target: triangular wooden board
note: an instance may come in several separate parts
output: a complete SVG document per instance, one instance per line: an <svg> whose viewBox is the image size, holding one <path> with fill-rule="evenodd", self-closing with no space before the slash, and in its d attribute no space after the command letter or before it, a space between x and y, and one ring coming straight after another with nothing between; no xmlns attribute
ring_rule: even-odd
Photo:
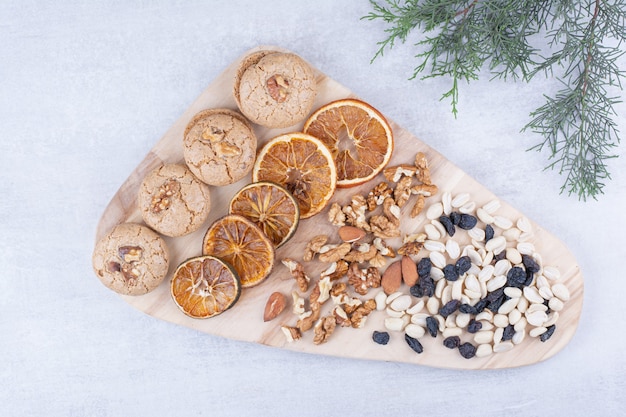
<svg viewBox="0 0 626 417"><path fill-rule="evenodd" d="M287 256L301 261L305 246L311 236L326 233L338 243L337 229L327 221L327 210L310 219L301 221L297 232L288 244L277 250L275 268L267 281L256 287L245 290L235 306L219 316L205 320L192 319L183 314L174 303L170 294L170 278L176 266L185 259L201 254L202 238L209 224L226 213L230 197L251 179L249 175L237 183L222 187L212 187L212 211L205 227L190 235L177 238L165 238L171 253L170 274L156 290L144 296L121 296L130 305L156 318L222 337L251 342L297 351L343 357L402 362L445 368L466 369L486 369L516 367L543 361L563 349L575 333L582 309L583 297L583 277L575 259L563 243L531 220L535 232L532 240L545 265L552 265L559 269L562 281L569 289L571 297L561 312L553 338L545 342L527 336L523 342L510 351L479 358L463 359L458 352L443 347L441 335L434 339L427 335L420 339L424 347L423 354L417 354L408 347L401 332L391 333L391 340L385 347L372 342L372 331L384 329L385 312L374 311L362 329L338 328L326 344L313 345L311 330L300 339L289 344L280 328L282 324L295 325L296 317L288 310L272 321L263 323L263 309L270 293L281 290L289 301L296 284L280 261ZM117 224L124 222L143 222L135 202L139 185L146 174L163 163L184 163L182 141L185 126L195 113L208 108L237 108L232 95L233 80L238 66L239 59L219 75L164 135L119 189L104 212L97 227L96 240L100 238ZM453 194L469 193L478 207L498 197L429 146L390 120L395 135L395 151L389 166L413 162L416 152L423 151L429 160L433 181L439 188L439 195L427 200L427 205L440 200L442 192L449 191ZM350 90L316 70L319 91L314 109L333 100L355 96ZM355 194L365 194L382 179L382 175L373 181L355 188L338 190L333 199L343 205ZM423 214L413 219L409 218L410 204L403 208L402 230L407 233L420 232L428 221ZM260 145L280 133L303 129L301 123L288 129L270 129L254 126ZM524 215L502 200L498 213L514 221ZM318 262L305 263L306 272L314 277L328 266ZM262 49L285 50L275 47L258 47L245 54ZM367 297L372 297L376 290L371 290Z"/></svg>

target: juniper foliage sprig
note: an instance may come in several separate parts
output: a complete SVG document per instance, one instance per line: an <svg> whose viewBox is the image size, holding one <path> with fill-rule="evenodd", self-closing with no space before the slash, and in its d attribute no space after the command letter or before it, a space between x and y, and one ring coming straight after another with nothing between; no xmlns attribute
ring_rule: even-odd
<svg viewBox="0 0 626 417"><path fill-rule="evenodd" d="M385 4L370 0L373 10L363 19L382 20L387 23L387 38L379 43L379 48L372 61L381 56L397 42L404 43L415 28L423 31L424 37L416 43L417 62L411 78L450 77L451 88L442 94L442 99L450 99L453 115L457 114L460 83L474 81L485 68L496 78L530 81L536 75L542 73L554 77L562 83L562 89L553 97L545 96L546 103L531 113L531 120L523 129L539 133L544 139L530 149L550 151L548 168L557 168L566 178L561 190L585 200L603 193L604 181L610 177L606 161L615 157L612 153L620 140L614 117L616 113L614 107L621 99L611 91L622 88L621 80L626 75L616 64L624 52L620 48L626 37L626 0L595 0L577 1L553 0L386 0ZM550 48L547 57L536 45L538 35L547 40Z"/></svg>

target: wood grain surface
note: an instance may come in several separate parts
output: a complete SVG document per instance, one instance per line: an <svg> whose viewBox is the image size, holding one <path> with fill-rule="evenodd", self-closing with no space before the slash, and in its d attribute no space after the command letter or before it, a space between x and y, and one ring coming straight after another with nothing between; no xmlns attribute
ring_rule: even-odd
<svg viewBox="0 0 626 417"><path fill-rule="evenodd" d="M192 319L184 315L172 301L170 293L170 278L177 265L185 259L201 254L202 238L209 224L226 213L229 200L241 187L250 182L250 174L237 183L222 187L211 187L213 209L205 226L188 236L165 239L171 254L170 274L155 291L139 297L121 296L127 303L153 317L218 336L303 352L353 358L403 362L436 367L460 369L488 369L523 366L548 359L566 346L576 332L583 304L583 278L578 264L564 243L530 219L535 231L532 240L545 265L553 265L561 271L561 280L569 289L571 296L559 318L556 331L551 339L545 342L528 337L512 350L482 358L464 359L456 351L443 348L441 335L434 339L427 335L420 339L425 351L418 355L405 344L403 333L392 333L390 343L384 347L371 341L372 330L384 330L383 320L387 316L382 312L373 312L362 329L338 328L326 344L316 345L312 344L312 331L305 333L302 339L288 344L280 328L282 324L295 325L296 319L290 312L291 305L275 320L265 323L262 318L265 302L271 292L280 291L289 297L296 284L280 261L287 256L300 261L307 241L314 235L327 233L335 243L339 241L336 230L327 220L327 209L318 215L300 222L297 232L287 244L277 250L274 270L268 279L257 287L245 289L236 305L221 315L207 320ZM239 61L231 63L202 93L165 134L121 186L105 210L97 227L96 241L116 225L123 222L143 222L135 200L141 181L148 172L164 163L183 163L182 135L188 122L198 111L210 108L237 108L232 94L233 82ZM394 132L395 148L390 165L413 162L416 153L421 150L428 157L433 182L439 187L439 195L426 199L426 207L440 199L441 193L448 191L454 195L466 191L478 207L498 197L411 133L389 120ZM349 90L316 69L318 93L314 109L334 100L354 96ZM409 204L404 207L401 228L403 234L421 231L428 220L423 213L412 220L408 214L411 208ZM383 176L356 188L337 190L332 200L346 205L352 195L366 193L381 180ZM278 134L303 129L301 123L288 129L268 129L258 126L254 127L260 146ZM515 221L523 214L502 200L498 213ZM305 270L314 280L327 265L316 262L305 263ZM282 49L262 46L245 53L265 49ZM397 248L401 242L396 239L388 242ZM458 243L470 243L461 235ZM370 290L371 297L378 290Z"/></svg>

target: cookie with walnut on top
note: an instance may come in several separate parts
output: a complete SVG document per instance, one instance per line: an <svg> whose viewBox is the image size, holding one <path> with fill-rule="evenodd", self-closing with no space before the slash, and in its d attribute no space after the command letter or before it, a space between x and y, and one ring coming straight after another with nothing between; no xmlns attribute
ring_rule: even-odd
<svg viewBox="0 0 626 417"><path fill-rule="evenodd" d="M98 241L94 249L92 260L93 268L96 275L106 287L120 294L134 296L146 294L156 289L166 276L169 266L169 251L163 238L146 226L135 223L123 223L114 227L103 237Z"/></svg>
<svg viewBox="0 0 626 417"><path fill-rule="evenodd" d="M142 217L146 224L156 231L167 236L174 237L186 235L199 229L208 217L211 207L211 200L209 187L196 178L190 170L183 164L165 164L151 171L143 180L138 193L138 204Z"/></svg>
<svg viewBox="0 0 626 417"><path fill-rule="evenodd" d="M283 128L295 125L306 117L312 109L317 92L317 88L315 75L309 64L296 54L264 50L250 54L241 61L235 80L233 94L241 112L252 122L270 128Z"/></svg>
<svg viewBox="0 0 626 417"><path fill-rule="evenodd" d="M251 171L255 161L257 142L256 135L246 119L238 112L223 108L204 110L195 115L188 124L184 132L183 145L184 158L187 165L196 177L208 185L221 186L231 184L238 181Z"/></svg>

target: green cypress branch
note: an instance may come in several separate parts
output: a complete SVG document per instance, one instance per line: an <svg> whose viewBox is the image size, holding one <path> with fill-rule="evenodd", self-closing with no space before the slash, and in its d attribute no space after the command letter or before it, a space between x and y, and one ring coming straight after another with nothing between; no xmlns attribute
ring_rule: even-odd
<svg viewBox="0 0 626 417"><path fill-rule="evenodd" d="M626 37L626 0L589 0L582 2L559 0L408 0L386 0L384 4L370 0L373 10L362 19L374 20L380 19L387 23L387 38L379 43L379 48L372 61L380 57L397 42L405 42L412 30L421 29L426 36L416 44L418 61L411 78L449 77L452 85L440 98L450 100L453 115L457 115L460 82L476 80L483 69L487 68L495 78L530 81L540 73L557 78L564 86L554 97L545 96L546 103L531 113L531 121L522 129L533 131L543 136L543 141L530 149L549 152L547 169L557 169L566 178L561 191L579 195L579 199L598 198L610 176L606 161L617 156L612 154L620 139L614 117L614 108L621 98L611 96L611 89L622 88L621 80L626 75L616 64L624 52L619 48ZM538 35L543 35L552 53L544 58L532 42Z"/></svg>

